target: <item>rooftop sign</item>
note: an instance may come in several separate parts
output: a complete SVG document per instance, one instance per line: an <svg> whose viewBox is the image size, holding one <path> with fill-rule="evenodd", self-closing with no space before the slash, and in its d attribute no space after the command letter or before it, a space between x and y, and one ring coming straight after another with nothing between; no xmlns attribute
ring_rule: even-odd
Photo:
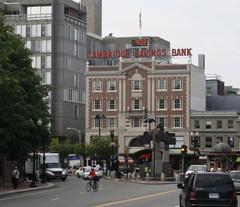
<svg viewBox="0 0 240 207"><path fill-rule="evenodd" d="M171 56L175 57L176 56L192 56L192 49L190 48L184 48L172 49L169 51L166 49L149 49L143 48L145 49L134 50L133 52L135 53L132 53L132 49L118 50L99 50L89 51L88 54L88 59L114 59L122 57L123 58L142 58L140 57L148 58L146 57L152 58L150 57L162 58Z"/></svg>

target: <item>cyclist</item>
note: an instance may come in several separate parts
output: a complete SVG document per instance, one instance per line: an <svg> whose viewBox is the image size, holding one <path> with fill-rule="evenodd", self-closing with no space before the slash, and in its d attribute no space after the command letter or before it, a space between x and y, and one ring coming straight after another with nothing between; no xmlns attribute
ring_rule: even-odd
<svg viewBox="0 0 240 207"><path fill-rule="evenodd" d="M98 180L98 177L94 168L92 168L89 174L90 180L91 181L95 182L94 183L95 185Z"/></svg>

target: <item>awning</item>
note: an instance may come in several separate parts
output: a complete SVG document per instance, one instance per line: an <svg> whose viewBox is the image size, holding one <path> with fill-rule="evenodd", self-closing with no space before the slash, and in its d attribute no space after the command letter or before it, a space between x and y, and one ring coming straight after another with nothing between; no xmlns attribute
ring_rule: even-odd
<svg viewBox="0 0 240 207"><path fill-rule="evenodd" d="M126 162L125 161L125 157L123 156L118 156L119 164L125 164ZM133 164L134 161L133 160L131 157L128 157L128 164Z"/></svg>

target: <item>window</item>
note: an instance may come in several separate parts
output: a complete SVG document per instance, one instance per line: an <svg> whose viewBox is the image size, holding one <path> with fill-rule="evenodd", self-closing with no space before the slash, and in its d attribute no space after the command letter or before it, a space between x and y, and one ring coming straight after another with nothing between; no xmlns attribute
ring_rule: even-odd
<svg viewBox="0 0 240 207"><path fill-rule="evenodd" d="M140 80L132 80L132 90L135 91L140 91L141 89L141 84Z"/></svg>
<svg viewBox="0 0 240 207"><path fill-rule="evenodd" d="M200 120L194 120L194 127L195 129L199 129L200 127Z"/></svg>
<svg viewBox="0 0 240 207"><path fill-rule="evenodd" d="M78 56L78 44L76 43L74 43L74 56Z"/></svg>
<svg viewBox="0 0 240 207"><path fill-rule="evenodd" d="M212 148L212 137L205 137L205 148Z"/></svg>
<svg viewBox="0 0 240 207"><path fill-rule="evenodd" d="M37 40L33 40L32 42L31 40L31 50L34 52L40 52L41 50L41 41Z"/></svg>
<svg viewBox="0 0 240 207"><path fill-rule="evenodd" d="M182 126L182 117L172 117L172 127L181 128Z"/></svg>
<svg viewBox="0 0 240 207"><path fill-rule="evenodd" d="M158 100L157 107L158 110L162 110L166 109L166 101L162 98Z"/></svg>
<svg viewBox="0 0 240 207"><path fill-rule="evenodd" d="M232 149L234 146L234 137L228 137L228 144Z"/></svg>
<svg viewBox="0 0 240 207"><path fill-rule="evenodd" d="M182 80L180 79L175 79L173 80L172 81L172 89L175 90L182 90Z"/></svg>
<svg viewBox="0 0 240 207"><path fill-rule="evenodd" d="M102 91L102 82L99 80L94 80L93 83L93 90L94 92L101 91Z"/></svg>
<svg viewBox="0 0 240 207"><path fill-rule="evenodd" d="M139 99L135 99L134 101L133 99L133 109L140 109L140 100Z"/></svg>
<svg viewBox="0 0 240 207"><path fill-rule="evenodd" d="M216 137L216 143L224 142L223 141L223 137Z"/></svg>
<svg viewBox="0 0 240 207"><path fill-rule="evenodd" d="M228 120L227 124L228 128L229 129L233 129L234 128L234 124L233 120Z"/></svg>
<svg viewBox="0 0 240 207"><path fill-rule="evenodd" d="M79 78L77 74L74 74L73 79L74 79L73 84L74 82L74 87L77 88L79 87Z"/></svg>
<svg viewBox="0 0 240 207"><path fill-rule="evenodd" d="M94 121L93 120L94 126L93 124L94 128L99 128L100 126L101 120L103 119L99 119L95 118L93 119Z"/></svg>
<svg viewBox="0 0 240 207"><path fill-rule="evenodd" d="M108 80L107 83L107 91L116 91L117 90L116 86L117 88L117 84L116 80Z"/></svg>
<svg viewBox="0 0 240 207"><path fill-rule="evenodd" d="M117 126L117 118L113 117L107 117L106 120L107 128L116 128Z"/></svg>
<svg viewBox="0 0 240 207"><path fill-rule="evenodd" d="M31 35L31 25L27 25L26 28L26 37L30 37Z"/></svg>
<svg viewBox="0 0 240 207"><path fill-rule="evenodd" d="M210 120L206 120L205 124L206 122L205 128L207 129L211 129L212 127L212 122Z"/></svg>
<svg viewBox="0 0 240 207"><path fill-rule="evenodd" d="M31 7L27 7L27 18L30 19L47 19L51 18L51 12L52 14L51 8L52 10L51 6L33 6Z"/></svg>
<svg viewBox="0 0 240 207"><path fill-rule="evenodd" d="M133 118L132 119L132 127L135 128L141 127L141 119L139 117L135 117Z"/></svg>
<svg viewBox="0 0 240 207"><path fill-rule="evenodd" d="M35 24L34 24L32 25L31 26L31 37L36 37L37 35L37 28Z"/></svg>
<svg viewBox="0 0 240 207"><path fill-rule="evenodd" d="M42 24L41 27L41 36L44 37L51 37L51 24Z"/></svg>
<svg viewBox="0 0 240 207"><path fill-rule="evenodd" d="M32 67L35 68L40 69L41 67L41 56L32 56Z"/></svg>
<svg viewBox="0 0 240 207"><path fill-rule="evenodd" d="M156 117L156 121L157 125L160 124L165 127L167 127L167 123L168 125L167 121L167 117Z"/></svg>
<svg viewBox="0 0 240 207"><path fill-rule="evenodd" d="M96 98L93 102L93 110L101 110L102 107L101 100L97 99Z"/></svg>
<svg viewBox="0 0 240 207"><path fill-rule="evenodd" d="M74 105L74 119L79 119L79 106L78 105Z"/></svg>
<svg viewBox="0 0 240 207"><path fill-rule="evenodd" d="M112 99L110 99L107 103L107 109L110 110L116 110L116 100Z"/></svg>
<svg viewBox="0 0 240 207"><path fill-rule="evenodd" d="M217 129L222 129L222 120L217 120Z"/></svg>
<svg viewBox="0 0 240 207"><path fill-rule="evenodd" d="M157 90L162 91L166 91L167 89L167 80L163 79L159 79L158 81L157 79Z"/></svg>
<svg viewBox="0 0 240 207"><path fill-rule="evenodd" d="M179 98L175 98L173 102L173 108L176 109L182 109L182 100Z"/></svg>

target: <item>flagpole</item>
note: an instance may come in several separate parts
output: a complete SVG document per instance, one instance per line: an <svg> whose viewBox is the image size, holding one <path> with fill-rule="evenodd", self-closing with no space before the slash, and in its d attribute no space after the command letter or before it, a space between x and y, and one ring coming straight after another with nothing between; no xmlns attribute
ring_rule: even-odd
<svg viewBox="0 0 240 207"><path fill-rule="evenodd" d="M142 26L141 15L141 10L140 8L139 17L139 24L140 36L140 40L141 38L141 30Z"/></svg>

